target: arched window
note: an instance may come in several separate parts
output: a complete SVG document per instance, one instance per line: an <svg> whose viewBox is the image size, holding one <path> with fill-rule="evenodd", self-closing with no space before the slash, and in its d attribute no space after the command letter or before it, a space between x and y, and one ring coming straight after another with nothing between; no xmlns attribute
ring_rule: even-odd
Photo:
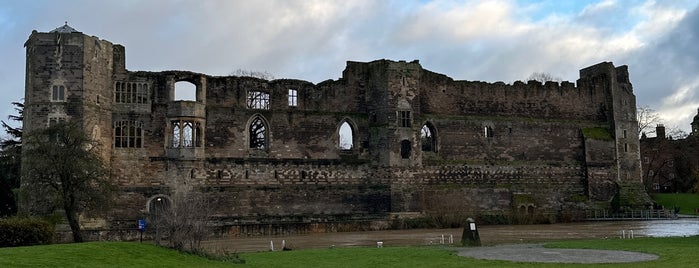
<svg viewBox="0 0 699 268"><path fill-rule="evenodd" d="M436 152L436 143L435 132L433 126L429 123L427 123L422 126L420 134L421 146L422 151L431 152Z"/></svg>
<svg viewBox="0 0 699 268"><path fill-rule="evenodd" d="M201 147L201 124L195 121L181 120L174 120L171 122L172 126L172 148L187 147Z"/></svg>
<svg viewBox="0 0 699 268"><path fill-rule="evenodd" d="M182 130L182 143L183 147L193 147L193 137L194 139L193 133L192 122L183 122L184 124Z"/></svg>
<svg viewBox="0 0 699 268"><path fill-rule="evenodd" d="M344 121L341 125L339 129L339 148L342 150L351 150L353 147L353 130L350 124L346 121Z"/></svg>
<svg viewBox="0 0 699 268"><path fill-rule="evenodd" d="M251 122L249 128L249 148L254 149L267 149L268 145L267 144L268 138L267 127L264 121L260 116L256 116Z"/></svg>
<svg viewBox="0 0 699 268"><path fill-rule="evenodd" d="M181 100L192 101L196 101L196 87L193 83L185 81L180 81L175 83L175 93L174 100L176 101Z"/></svg>
<svg viewBox="0 0 699 268"><path fill-rule="evenodd" d="M409 159L411 152L411 142L408 140L402 140L401 143L401 148L400 152L402 160L403 159Z"/></svg>

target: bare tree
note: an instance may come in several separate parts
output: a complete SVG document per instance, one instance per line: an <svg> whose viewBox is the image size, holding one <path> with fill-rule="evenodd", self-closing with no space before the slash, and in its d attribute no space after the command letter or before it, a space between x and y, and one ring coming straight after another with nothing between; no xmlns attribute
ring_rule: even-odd
<svg viewBox="0 0 699 268"><path fill-rule="evenodd" d="M266 80L273 80L276 78L272 74L266 71L256 71L248 70L238 69L233 72L230 75L245 77L251 77L258 78Z"/></svg>
<svg viewBox="0 0 699 268"><path fill-rule="evenodd" d="M637 107L637 115L636 113L638 124L638 131L639 135L646 134L650 134L655 133L655 126L661 123L661 119L658 113L654 110L648 106L644 105L644 106Z"/></svg>
<svg viewBox="0 0 699 268"><path fill-rule="evenodd" d="M185 193L177 193L172 198L172 203L155 211L151 211L149 219L156 230L156 241L160 241L161 237L167 239L169 247L182 251L197 252L202 251L201 242L209 233L209 226L211 211L211 207L203 195L199 193L187 192Z"/></svg>
<svg viewBox="0 0 699 268"><path fill-rule="evenodd" d="M87 208L96 208L107 205L111 199L114 189L107 176L107 169L100 155L99 144L88 137L78 124L71 122L62 122L44 129L37 130L25 135L26 146L23 156L26 181L22 181L22 188L26 189L29 204L36 205L36 200L47 200L49 204L57 202L63 209L73 235L74 242L82 242L83 238L80 231L79 214Z"/></svg>
<svg viewBox="0 0 699 268"><path fill-rule="evenodd" d="M538 81L544 83L548 81L561 82L562 80L561 78L557 77L554 76L549 73L541 72L533 72L527 79L527 81L533 81L531 80Z"/></svg>
<svg viewBox="0 0 699 268"><path fill-rule="evenodd" d="M675 140L679 139L683 139L688 137L689 135L687 132L677 127L671 127L667 133L668 133L668 136Z"/></svg>

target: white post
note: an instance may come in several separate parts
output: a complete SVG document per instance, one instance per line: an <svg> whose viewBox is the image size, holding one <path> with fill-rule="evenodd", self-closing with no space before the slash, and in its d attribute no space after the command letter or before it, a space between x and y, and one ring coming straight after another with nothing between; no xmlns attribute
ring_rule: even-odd
<svg viewBox="0 0 699 268"><path fill-rule="evenodd" d="M445 244L445 239L443 233L441 236L441 244Z"/></svg>
<svg viewBox="0 0 699 268"><path fill-rule="evenodd" d="M452 244L453 244L453 236L454 235L450 234L449 243Z"/></svg>
<svg viewBox="0 0 699 268"><path fill-rule="evenodd" d="M285 246L285 240L282 240L282 249L283 251L286 247Z"/></svg>
<svg viewBox="0 0 699 268"><path fill-rule="evenodd" d="M633 230L630 230L630 238L633 239L634 239L634 235Z"/></svg>
<svg viewBox="0 0 699 268"><path fill-rule="evenodd" d="M273 251L274 251L274 245L272 239L270 242L270 250Z"/></svg>
<svg viewBox="0 0 699 268"><path fill-rule="evenodd" d="M626 230L622 230L622 239L625 239L626 238L625 231Z"/></svg>

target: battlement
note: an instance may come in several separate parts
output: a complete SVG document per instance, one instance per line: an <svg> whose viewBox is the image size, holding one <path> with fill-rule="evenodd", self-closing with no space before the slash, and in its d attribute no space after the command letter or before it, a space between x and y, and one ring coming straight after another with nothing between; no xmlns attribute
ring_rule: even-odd
<svg viewBox="0 0 699 268"><path fill-rule="evenodd" d="M29 132L59 120L78 120L104 147L103 152L112 169L111 177L122 189L120 202L109 215L112 223L148 216L153 198L166 198L182 191L199 191L212 198L220 227L258 221L310 223L341 219L380 219L392 213L413 213L462 216L483 214L507 217L544 217L555 220L564 212L583 209L588 203L609 202L619 193L618 182L636 182L640 177L634 98L627 67L605 62L582 69L576 82L516 81L512 83L457 80L423 68L419 61L395 61L384 59L367 62L348 61L339 79L314 83L297 79L267 79L239 76L215 76L189 71L127 71L125 47L64 27L48 33L33 32L28 39L24 129ZM176 97L177 90L190 90L190 100ZM540 214L520 215L522 207Z"/></svg>

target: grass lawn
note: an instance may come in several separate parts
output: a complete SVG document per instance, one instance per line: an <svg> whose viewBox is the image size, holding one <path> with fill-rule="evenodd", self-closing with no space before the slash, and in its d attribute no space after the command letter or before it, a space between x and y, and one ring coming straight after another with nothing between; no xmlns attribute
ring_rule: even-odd
<svg viewBox="0 0 699 268"><path fill-rule="evenodd" d="M454 249L438 247L345 248L249 253L239 254L245 260L246 264L235 264L209 260L201 257L179 253L175 251L147 244L124 242L100 242L9 248L0 248L0 267L236 267L240 268L253 267L601 267L697 267L697 258L696 254L699 250L699 236L683 238L641 238L630 240L617 239L603 240L569 241L552 243L551 247L630 250L660 255L660 259L655 261L623 264L560 264L522 263L479 260L456 256Z"/></svg>
<svg viewBox="0 0 699 268"><path fill-rule="evenodd" d="M89 243L44 245L37 246L6 248L0 248L0 267L124 267L243 267L217 261L213 261L195 255L182 254L177 251L144 243L124 242L87 242Z"/></svg>
<svg viewBox="0 0 699 268"><path fill-rule="evenodd" d="M680 206L680 214L693 215L697 215L695 209L699 208L699 194L685 193L657 193L651 195L655 202L664 206L671 209L675 206Z"/></svg>

